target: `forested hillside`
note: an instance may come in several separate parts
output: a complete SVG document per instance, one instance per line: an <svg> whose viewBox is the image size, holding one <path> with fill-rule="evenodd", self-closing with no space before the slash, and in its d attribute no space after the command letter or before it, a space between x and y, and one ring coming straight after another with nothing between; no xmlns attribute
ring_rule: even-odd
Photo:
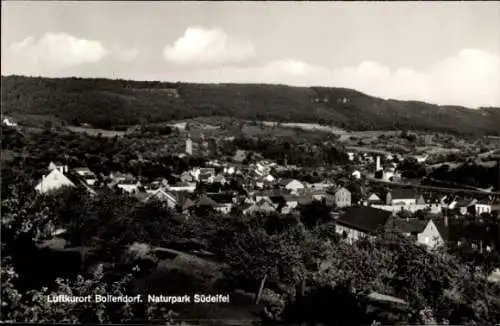
<svg viewBox="0 0 500 326"><path fill-rule="evenodd" d="M500 108L485 108L474 110L461 107L441 106L411 101L382 100L350 89L314 87L309 88L274 85L240 84L207 84L142 82L118 80L70 78L58 79L2 76L2 109L4 114L21 115L43 115L61 119L70 124L88 123L95 127L108 129L127 125L190 118L200 116L229 116L242 119L265 120L288 122L311 122L329 124L350 130L380 130L403 129L480 134L500 135Z"/></svg>

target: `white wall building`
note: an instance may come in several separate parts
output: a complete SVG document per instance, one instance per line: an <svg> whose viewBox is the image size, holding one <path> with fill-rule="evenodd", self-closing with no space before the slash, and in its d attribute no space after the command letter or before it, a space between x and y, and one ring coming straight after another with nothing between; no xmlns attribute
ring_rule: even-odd
<svg viewBox="0 0 500 326"><path fill-rule="evenodd" d="M75 187L75 184L70 180L58 169L53 169L47 176L43 176L42 180L35 188L36 191L43 194L47 193L51 191L59 189L66 186L69 187Z"/></svg>

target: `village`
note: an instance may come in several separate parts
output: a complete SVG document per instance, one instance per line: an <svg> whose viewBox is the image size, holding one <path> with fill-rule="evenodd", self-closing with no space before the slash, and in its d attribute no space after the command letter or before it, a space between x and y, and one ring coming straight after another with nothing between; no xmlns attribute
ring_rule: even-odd
<svg viewBox="0 0 500 326"><path fill-rule="evenodd" d="M302 180L278 177L284 173L302 170L299 166L283 165L248 153L239 149L229 160L209 159L203 167L193 167L179 175L174 175L175 183L162 178L148 182L139 176L117 171L105 176L97 175L86 167L69 167L63 164L51 162L45 174L36 187L37 192L46 194L64 187L80 187L94 197L101 186L134 197L144 203L158 201L188 219L197 211L209 210L228 215L246 215L258 213L299 214L300 208L313 203L326 205L336 226L336 232L348 241L352 242L366 236L372 237L381 230L393 229L430 248L436 248L446 243L465 246L480 250L492 251L498 240L492 233L453 232L450 223L479 217L484 214L499 215L500 204L498 193L473 191L427 187L420 187L402 183L397 164L406 158L399 154L382 155L359 151L346 153L354 166L331 177L311 183ZM188 134L185 140L185 152L176 154L181 158L195 154L208 156L210 151L217 151L202 137L198 143L194 142ZM425 157L417 156L414 160L425 161Z"/></svg>

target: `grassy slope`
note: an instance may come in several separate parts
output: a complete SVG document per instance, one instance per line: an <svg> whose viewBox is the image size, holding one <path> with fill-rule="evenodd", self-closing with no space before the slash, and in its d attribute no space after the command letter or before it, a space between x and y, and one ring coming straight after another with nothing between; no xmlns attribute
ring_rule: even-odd
<svg viewBox="0 0 500 326"><path fill-rule="evenodd" d="M34 78L10 76L2 78L2 104L4 113L15 115L29 114L46 115L64 120L71 124L87 122L99 128L110 128L122 125L131 125L143 122L156 122L183 119L201 116L225 116L243 119L296 122L316 122L328 124L351 130L387 130L404 129L500 135L500 108L486 108L478 110L472 110L460 107L442 107L421 102L388 100L372 97L350 89L313 87L309 88L292 87L276 85L220 84L179 84L152 82L138 82L118 80L66 78L62 79ZM170 97L165 89L177 88L180 98ZM318 103L314 99L321 99Z"/></svg>

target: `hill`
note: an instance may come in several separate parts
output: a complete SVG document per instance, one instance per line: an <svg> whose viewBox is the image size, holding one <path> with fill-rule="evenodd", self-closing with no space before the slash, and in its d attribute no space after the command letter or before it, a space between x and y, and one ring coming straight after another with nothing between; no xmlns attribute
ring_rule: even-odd
<svg viewBox="0 0 500 326"><path fill-rule="evenodd" d="M327 124L350 130L398 130L402 129L436 131L463 134L484 134L500 136L500 108L484 108L473 110L462 107L440 106L412 101L386 100L370 96L351 89L316 87L294 87L278 85L238 84L208 84L145 82L120 80L69 78L56 79L36 77L2 76L2 113L13 115L39 115L53 117L74 125L86 123L98 128L115 129L141 123L151 123L205 116L226 116L242 119Z"/></svg>

